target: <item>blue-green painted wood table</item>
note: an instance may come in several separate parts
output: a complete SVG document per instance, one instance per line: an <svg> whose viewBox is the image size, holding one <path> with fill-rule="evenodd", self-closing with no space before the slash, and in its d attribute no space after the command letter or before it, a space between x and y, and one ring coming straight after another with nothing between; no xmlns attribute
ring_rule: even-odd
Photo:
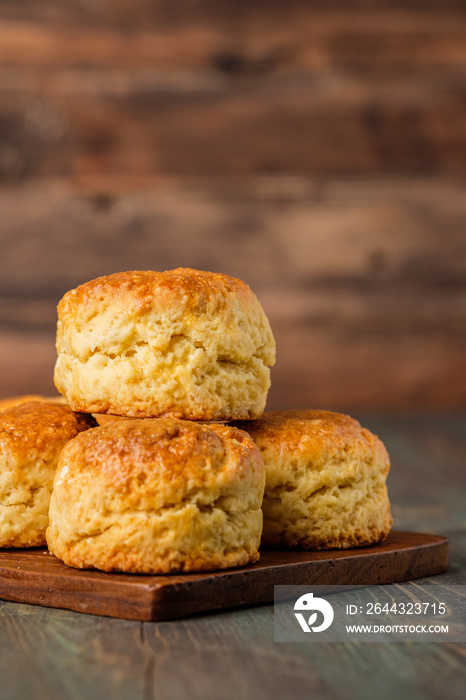
<svg viewBox="0 0 466 700"><path fill-rule="evenodd" d="M256 700L356 698L364 700L394 699L419 700L434 698L466 698L466 644L398 643L281 644L273 642L273 606L269 605L206 615L175 622L141 623L80 614L67 611L0 601L0 700L105 700L185 700ZM388 417L356 416L384 440L393 459L389 485L396 528L445 535L450 538L450 569L435 580L451 583L466 583L466 415Z"/></svg>

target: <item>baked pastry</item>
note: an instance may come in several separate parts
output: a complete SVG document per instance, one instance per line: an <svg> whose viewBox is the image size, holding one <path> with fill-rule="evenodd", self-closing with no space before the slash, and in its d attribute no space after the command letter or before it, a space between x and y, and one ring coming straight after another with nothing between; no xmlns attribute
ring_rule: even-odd
<svg viewBox="0 0 466 700"><path fill-rule="evenodd" d="M0 399L0 412L13 407L26 403L33 401L46 402L50 402L64 404L66 403L64 397L60 396L52 397L48 397L37 395L29 394L31 395L26 395L4 398L6 399Z"/></svg>
<svg viewBox="0 0 466 700"><path fill-rule="evenodd" d="M207 425L170 418L116 421L75 437L63 450L54 482L47 539L49 550L69 566L139 573L166 573L180 571L205 571L244 565L257 560L262 526L261 505L265 479L264 468L260 453L250 437L238 429L218 424Z"/></svg>
<svg viewBox="0 0 466 700"><path fill-rule="evenodd" d="M61 450L67 442L81 432L97 424L91 416L73 413L67 406L48 402L34 401L10 408L0 413L0 547L22 547L41 546L46 543L45 533L48 522L48 512L54 474Z"/></svg>
<svg viewBox="0 0 466 700"><path fill-rule="evenodd" d="M51 397L47 397L39 395L23 395L21 396L11 397L3 399L0 399L0 412L18 405L32 401L59 403L63 405L67 405L65 398L63 396ZM102 425L112 421L127 420L127 418L119 416L103 414L93 414L97 425Z"/></svg>
<svg viewBox="0 0 466 700"><path fill-rule="evenodd" d="M57 349L58 356L55 369L55 384L74 410L132 417L158 417L164 415L194 420L224 420L258 417L263 412L270 383L270 367L275 362L275 344L268 320L256 296L245 283L227 275L180 268L166 272L140 271L118 273L90 281L67 293L58 305Z"/></svg>
<svg viewBox="0 0 466 700"><path fill-rule="evenodd" d="M390 466L388 454L382 442L374 435L349 416L328 411L310 410L268 411L260 420L240 423L240 427L248 431L261 451L266 469L266 484L263 503L264 523L262 542L265 546L276 548L331 549L368 545L382 540L387 536L392 523L386 481Z"/></svg>

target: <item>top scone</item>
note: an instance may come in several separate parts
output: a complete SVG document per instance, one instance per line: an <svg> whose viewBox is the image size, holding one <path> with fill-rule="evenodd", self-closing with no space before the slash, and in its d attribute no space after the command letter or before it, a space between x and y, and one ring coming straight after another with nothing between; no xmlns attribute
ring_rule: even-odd
<svg viewBox="0 0 466 700"><path fill-rule="evenodd" d="M122 272L92 280L66 293L58 305L57 354L54 382L74 411L141 417L171 416L193 420L255 419L263 413L270 382L270 367L275 363L275 344L268 320L256 296L246 283L227 275L180 268L165 272L143 271Z"/></svg>

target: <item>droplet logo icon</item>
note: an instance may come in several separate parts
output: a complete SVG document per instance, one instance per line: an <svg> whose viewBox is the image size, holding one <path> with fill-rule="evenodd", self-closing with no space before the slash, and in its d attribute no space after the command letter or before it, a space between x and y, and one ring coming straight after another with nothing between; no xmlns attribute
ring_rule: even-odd
<svg viewBox="0 0 466 700"><path fill-rule="evenodd" d="M334 612L332 607L329 602L324 599L318 597L314 597L314 593L307 593L298 598L294 606L295 616L304 632L320 632L329 628L333 621L334 617ZM307 613L313 611L317 611L322 613L323 617L323 622L318 626L314 626L318 616L317 612L313 612L309 616L307 622L302 612L295 611L302 611Z"/></svg>

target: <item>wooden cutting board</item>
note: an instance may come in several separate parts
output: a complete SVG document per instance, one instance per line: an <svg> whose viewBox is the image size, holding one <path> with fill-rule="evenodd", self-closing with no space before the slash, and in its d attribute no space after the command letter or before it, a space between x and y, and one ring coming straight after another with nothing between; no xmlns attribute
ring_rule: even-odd
<svg viewBox="0 0 466 700"><path fill-rule="evenodd" d="M448 542L446 538L432 535L393 531L384 543L364 548L326 552L294 552L263 550L259 563L240 568L202 574L156 575L125 574L78 570L67 567L45 549L0 549L0 598L10 601L21 602L127 619L155 621L179 618L197 613L273 601L274 585L365 585L398 582L438 574L446 570L448 563Z"/></svg>

